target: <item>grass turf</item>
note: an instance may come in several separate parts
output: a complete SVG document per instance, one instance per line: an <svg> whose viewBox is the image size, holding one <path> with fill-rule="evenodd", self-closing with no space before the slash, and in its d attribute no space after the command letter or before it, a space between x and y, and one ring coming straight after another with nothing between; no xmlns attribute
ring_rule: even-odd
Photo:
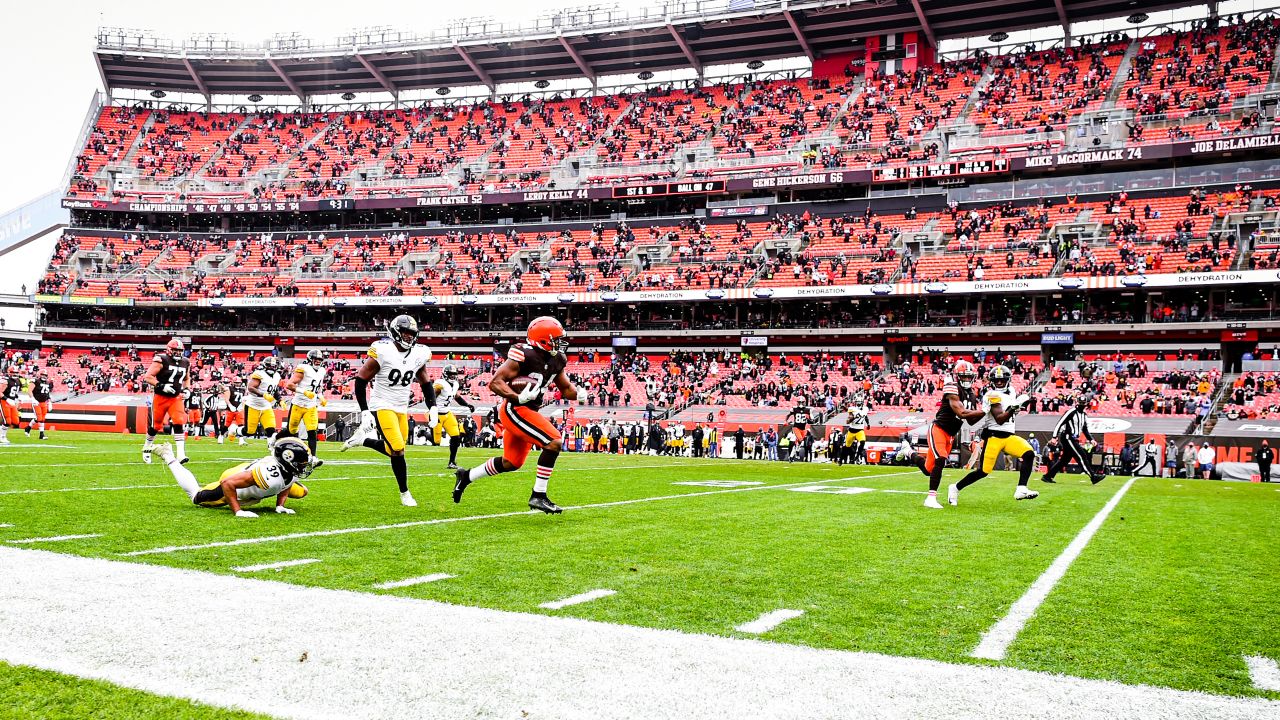
<svg viewBox="0 0 1280 720"><path fill-rule="evenodd" d="M63 552L228 573L234 567L310 557L321 562L253 575L308 585L404 595L479 606L735 636L734 627L778 607L805 611L763 636L781 642L976 663L967 653L1120 487L1115 478L1097 487L1067 475L1034 501L1012 501L1013 475L999 472L964 492L961 507L926 511L920 495L883 492L923 490L924 479L911 469L565 454L551 482L551 497L564 506L635 502L570 510L561 516L516 515L126 557L137 550L523 512L533 469L476 482L457 506L448 497L453 482L440 449L410 449L411 485L421 507L401 508L385 459L365 449L339 455L334 444L320 448L329 463L307 481L311 496L291 503L299 514L238 521L227 511L192 507L161 464L141 465L138 438L57 432L46 448L21 440L0 452L0 516L0 540L99 533L97 538L32 545ZM1131 490L1013 645L1003 665L1238 695L1267 695L1252 687L1241 655L1280 657L1280 631L1263 610L1280 589L1280 572L1267 544L1279 521L1275 486L1143 478ZM203 483L215 479L225 467L266 453L262 441L242 447L190 440L191 469ZM618 594L555 611L538 608L543 603L602 587ZM456 578L390 590L375 590L375 584L438 573ZM790 485L873 488L862 494L793 492ZM459 461L477 465L493 451L465 450ZM761 483L734 488L679 484L717 481Z"/></svg>
<svg viewBox="0 0 1280 720"><path fill-rule="evenodd" d="M223 709L179 699L160 696L95 680L87 680L48 671L0 663L0 720L137 720L159 718L170 720L248 720L267 717L259 714Z"/></svg>

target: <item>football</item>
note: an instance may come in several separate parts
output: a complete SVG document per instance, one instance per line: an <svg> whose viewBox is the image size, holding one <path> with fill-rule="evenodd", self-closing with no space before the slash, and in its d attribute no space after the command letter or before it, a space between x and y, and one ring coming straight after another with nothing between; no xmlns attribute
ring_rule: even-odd
<svg viewBox="0 0 1280 720"><path fill-rule="evenodd" d="M508 383L515 392L520 393L524 391L528 387L537 385L537 382L532 378L528 376L519 376Z"/></svg>

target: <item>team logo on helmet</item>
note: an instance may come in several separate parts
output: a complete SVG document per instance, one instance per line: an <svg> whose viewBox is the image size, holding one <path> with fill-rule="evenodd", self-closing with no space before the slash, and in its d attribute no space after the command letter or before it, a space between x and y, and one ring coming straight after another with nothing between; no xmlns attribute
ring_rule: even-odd
<svg viewBox="0 0 1280 720"><path fill-rule="evenodd" d="M416 344L419 334L419 328L417 323L410 315L398 315L387 326L388 335L396 347L402 352L408 352Z"/></svg>

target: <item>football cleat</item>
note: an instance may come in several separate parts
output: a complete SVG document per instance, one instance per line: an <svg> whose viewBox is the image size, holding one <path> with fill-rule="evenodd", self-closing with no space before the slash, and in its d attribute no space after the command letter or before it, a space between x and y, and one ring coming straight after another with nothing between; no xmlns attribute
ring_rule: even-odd
<svg viewBox="0 0 1280 720"><path fill-rule="evenodd" d="M564 511L553 502L544 494L540 494L534 493L530 498L528 505L533 510L538 510L548 514L558 514Z"/></svg>
<svg viewBox="0 0 1280 720"><path fill-rule="evenodd" d="M460 503L464 491L471 482L469 478L469 470L464 468L459 468L455 473L455 484L452 495L454 503Z"/></svg>
<svg viewBox="0 0 1280 720"><path fill-rule="evenodd" d="M152 464L152 447L144 447L142 450L142 459L145 464Z"/></svg>
<svg viewBox="0 0 1280 720"><path fill-rule="evenodd" d="M184 455L178 458L179 463L183 465L187 464L190 460L191 459L187 456Z"/></svg>
<svg viewBox="0 0 1280 720"><path fill-rule="evenodd" d="M1050 484L1056 484L1056 481L1052 477L1046 474L1041 477L1043 482Z"/></svg>
<svg viewBox="0 0 1280 720"><path fill-rule="evenodd" d="M1014 495L1015 500L1030 499L1038 498L1039 493L1037 491L1031 490L1025 486L1018 486Z"/></svg>
<svg viewBox="0 0 1280 720"><path fill-rule="evenodd" d="M455 463L457 462L449 462L446 467L449 469L457 470L460 467Z"/></svg>
<svg viewBox="0 0 1280 720"><path fill-rule="evenodd" d="M26 436L29 437L31 436L31 429L29 428L28 427L25 431Z"/></svg>
<svg viewBox="0 0 1280 720"><path fill-rule="evenodd" d="M959 489L954 483L948 487L948 504L952 506L958 506Z"/></svg>
<svg viewBox="0 0 1280 720"><path fill-rule="evenodd" d="M1095 485L1101 482L1106 476L1102 474L1097 474L1090 477L1091 483Z"/></svg>
<svg viewBox="0 0 1280 720"><path fill-rule="evenodd" d="M410 507L417 507L416 500L412 496L410 491L405 491L400 494L400 499L403 506Z"/></svg>
<svg viewBox="0 0 1280 720"><path fill-rule="evenodd" d="M362 446L365 438L363 433L360 428L357 428L350 438L345 441L340 449L340 452L345 452L356 447Z"/></svg>
<svg viewBox="0 0 1280 720"><path fill-rule="evenodd" d="M939 503L935 494L928 494L923 504L925 508L939 509L943 509L943 506Z"/></svg>
<svg viewBox="0 0 1280 720"><path fill-rule="evenodd" d="M172 446L168 443L162 443L154 446L154 451L166 465L172 462L175 458Z"/></svg>

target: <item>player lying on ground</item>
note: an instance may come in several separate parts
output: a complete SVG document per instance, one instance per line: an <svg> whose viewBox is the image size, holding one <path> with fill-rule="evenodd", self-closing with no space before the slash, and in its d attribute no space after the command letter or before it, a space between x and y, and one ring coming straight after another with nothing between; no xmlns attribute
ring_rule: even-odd
<svg viewBox="0 0 1280 720"><path fill-rule="evenodd" d="M549 480L562 446L561 434L549 420L538 412L545 389L554 382L565 400L572 402L578 398L577 389L565 374L567 342L564 329L558 320L545 316L532 320L527 332L527 342L512 345L506 361L498 368L488 387L499 398L498 417L503 427L503 454L475 468L457 470L453 498L458 503L468 485L481 478L517 470L522 467L533 447L540 449L534 486L528 503L530 508L548 513L559 513L563 510L546 496Z"/></svg>
<svg viewBox="0 0 1280 720"><path fill-rule="evenodd" d="M417 344L419 329L415 320L407 315L398 315L387 325L388 337L375 342L368 348L366 361L354 379L354 395L361 412L361 425L343 445L342 453L357 446L367 447L388 457L399 488L402 505L414 508L417 504L408 488L405 450L409 436L408 423L412 392L411 385L416 380L421 388L425 402L429 408L435 404L435 390L425 368L432 355L427 346Z"/></svg>
<svg viewBox="0 0 1280 720"><path fill-rule="evenodd" d="M279 514L296 514L285 505L288 498L303 498L309 493L301 481L323 462L310 456L305 445L296 438L278 439L269 455L253 462L240 464L224 471L218 481L201 486L191 471L182 465L174 455L172 447L167 443L157 445L154 450L162 459L180 486L188 495L194 504L209 508L230 507L237 518L256 518L257 514L244 508L272 496L276 499L275 512Z"/></svg>

